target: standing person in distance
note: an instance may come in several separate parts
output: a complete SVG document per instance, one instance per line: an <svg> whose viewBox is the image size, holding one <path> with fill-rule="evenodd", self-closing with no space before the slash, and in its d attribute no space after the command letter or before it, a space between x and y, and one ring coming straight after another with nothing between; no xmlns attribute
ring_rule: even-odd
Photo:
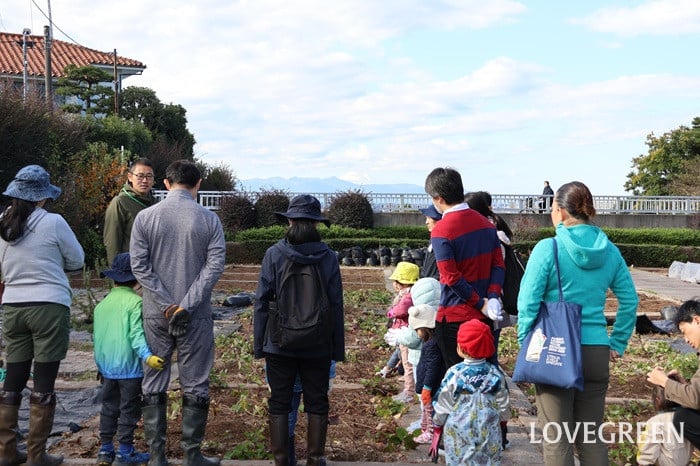
<svg viewBox="0 0 700 466"><path fill-rule="evenodd" d="M590 422L596 432L604 420L605 398L609 381L609 364L623 354L635 326L638 301L637 293L628 268L618 249L600 228L591 223L595 213L592 195L585 183L576 181L563 184L555 194L551 212L552 223L556 229L557 254L564 300L581 305L581 337L584 390L566 389L535 383L535 390L540 426L548 423L567 424L571 433L577 423ZM559 301L559 289L551 237L536 244L529 258L521 284L518 300L518 340L521 345L537 319L541 302ZM581 428L572 445L564 438L556 443L543 440L544 460L546 465L574 465L574 443L582 466L608 465L607 446L596 436L593 442L585 438ZM604 311L608 289L616 295L618 306L612 331L608 333Z"/></svg>
<svg viewBox="0 0 700 466"><path fill-rule="evenodd" d="M85 253L67 222L60 215L47 212L44 208L46 201L58 199L61 189L51 184L49 174L39 165L29 165L20 170L3 194L11 198L11 203L0 216L0 268L5 285L2 298L6 369L3 390L0 394L0 465L11 466L26 462L28 466L57 466L63 462L63 457L46 454L46 441L52 430L56 405L55 382L61 361L65 358L69 346L70 316L72 291L65 271L82 269ZM27 438L27 453L17 451L17 439L16 432L22 392L33 372L33 386L29 401L29 432Z"/></svg>
<svg viewBox="0 0 700 466"><path fill-rule="evenodd" d="M135 217L142 210L155 204L156 200L152 193L154 182L154 172L152 162L146 158L140 158L130 163L127 175L127 180L119 194L112 199L105 213L105 219L103 235L103 240L107 255L107 261L110 265L118 253L129 252L130 236Z"/></svg>
<svg viewBox="0 0 700 466"><path fill-rule="evenodd" d="M289 225L284 238L267 250L263 259L254 305L254 358L265 358L266 373L271 392L268 402L271 447L275 466L287 466L289 461L289 431L288 418L292 408L293 388L297 374L301 380L305 410L308 419L307 452L307 466L321 466L327 464L324 457L328 422L329 403L328 395L331 361L345 361L343 296L342 283L338 261L332 250L323 242L317 228L319 221L330 226L330 221L321 214L320 203L315 197L306 194L297 196L291 200L288 211L275 213L287 220ZM281 274L289 263L315 264L325 289L332 325L325 338L310 341L310 345L299 349L283 349L280 342L273 341L272 328L275 324L270 309L278 306L276 300L281 287Z"/></svg>
<svg viewBox="0 0 700 466"><path fill-rule="evenodd" d="M443 217L434 227L431 233L431 242L437 261L442 291L436 319L435 336L447 368L463 360L457 353L457 332L462 323L472 319L486 320L482 310L493 320L502 320L502 309L500 299L504 275L504 264L496 229L486 218L469 207L464 201L464 192L461 175L455 170L449 167L435 169L426 177L425 190L431 197L433 204Z"/></svg>
<svg viewBox="0 0 700 466"><path fill-rule="evenodd" d="M423 264L420 270L420 278L430 277L439 280L439 270L438 270L434 252L431 244L429 244L424 258ZM432 203L429 207L419 209L421 213L425 216L425 224L429 232L431 232L438 221L442 219L442 214L438 211Z"/></svg>
<svg viewBox="0 0 700 466"><path fill-rule="evenodd" d="M219 217L197 203L196 198L202 180L200 171L192 161L178 159L167 167L164 181L168 194L164 200L138 213L134 222L130 245L132 272L143 287L143 324L147 342L153 352L165 360L164 370L145 367L143 383L144 403L143 411L145 438L150 448L149 466L166 466L166 406L172 355L176 349L180 385L182 389L182 428L183 466L213 466L219 464L219 459L203 457L201 450L209 409L209 377L214 357L214 343L211 294L224 269L226 249L223 230Z"/></svg>
<svg viewBox="0 0 700 466"><path fill-rule="evenodd" d="M548 181L544 181L544 186L542 196L539 201L540 207L539 214L550 210L552 204L552 200L554 195L555 194Z"/></svg>

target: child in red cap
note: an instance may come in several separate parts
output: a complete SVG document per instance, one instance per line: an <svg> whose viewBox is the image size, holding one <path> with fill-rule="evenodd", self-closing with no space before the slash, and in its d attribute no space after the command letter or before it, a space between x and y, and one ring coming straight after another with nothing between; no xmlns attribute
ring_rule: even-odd
<svg viewBox="0 0 700 466"><path fill-rule="evenodd" d="M434 402L434 433L430 454L436 457L440 433L444 434L443 438L446 464L499 464L502 451L500 421L507 421L510 416L509 403L509 395L504 375L498 367L485 360L495 353L494 339L489 326L478 320L474 319L461 324L457 334L457 353L465 360L448 369L443 379Z"/></svg>

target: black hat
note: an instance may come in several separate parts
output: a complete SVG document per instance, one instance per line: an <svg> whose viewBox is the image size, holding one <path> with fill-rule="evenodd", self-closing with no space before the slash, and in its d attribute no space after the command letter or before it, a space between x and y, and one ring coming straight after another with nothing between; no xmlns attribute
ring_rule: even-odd
<svg viewBox="0 0 700 466"><path fill-rule="evenodd" d="M312 195L304 194L295 197L291 200L287 212L275 212L276 216L281 219L307 219L322 222L328 227L330 227L330 222L327 218L322 216L321 212L320 201Z"/></svg>

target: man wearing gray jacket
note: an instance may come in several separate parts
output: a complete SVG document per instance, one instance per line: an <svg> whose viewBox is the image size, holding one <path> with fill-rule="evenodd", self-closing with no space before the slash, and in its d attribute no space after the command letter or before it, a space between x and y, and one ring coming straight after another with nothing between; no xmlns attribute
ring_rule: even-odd
<svg viewBox="0 0 700 466"><path fill-rule="evenodd" d="M130 243L131 264L133 273L143 287L143 322L146 339L152 351L167 360L163 371L145 368L143 382L144 404L143 411L145 438L150 448L149 466L168 466L165 455L166 437L166 393L170 380L170 367L167 363L176 348L180 383L183 391L182 414L182 428L183 466L216 466L220 460L205 458L200 451L209 409L209 374L213 365L214 349L213 325L211 309L211 291L223 272L225 260L225 242L222 226L217 215L199 205L196 200L201 181L201 174L195 164L186 160L178 160L168 166L164 183L169 192L163 201L138 213L134 222Z"/></svg>

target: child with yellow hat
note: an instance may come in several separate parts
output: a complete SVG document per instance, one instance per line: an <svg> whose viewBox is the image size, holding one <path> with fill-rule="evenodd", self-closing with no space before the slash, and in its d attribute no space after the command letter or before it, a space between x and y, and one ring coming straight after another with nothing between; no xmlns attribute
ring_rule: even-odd
<svg viewBox="0 0 700 466"><path fill-rule="evenodd" d="M408 325L408 309L413 306L413 302L410 291L412 286L419 278L420 269L417 265L409 262L399 262L389 279L393 281L393 287L396 293L392 306L387 312L387 316L391 321L391 326L388 333L391 334ZM394 401L406 403L410 403L414 401L416 397L414 376L413 371L413 366L408 359L408 353L409 349L406 345L398 344L401 356L401 362L404 372L404 384L403 391L397 395L393 397Z"/></svg>

